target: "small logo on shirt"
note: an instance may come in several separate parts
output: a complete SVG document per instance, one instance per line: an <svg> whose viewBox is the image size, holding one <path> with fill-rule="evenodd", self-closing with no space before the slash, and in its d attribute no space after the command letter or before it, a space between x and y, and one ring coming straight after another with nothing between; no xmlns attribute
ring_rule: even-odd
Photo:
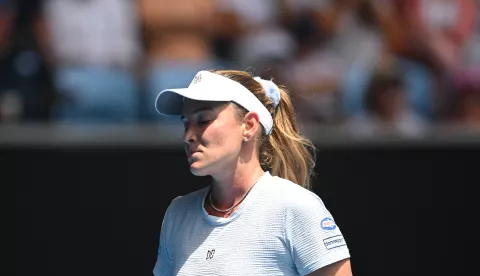
<svg viewBox="0 0 480 276"><path fill-rule="evenodd" d="M206 260L213 259L214 253L215 253L215 249L211 249L213 250L208 250L206 258Z"/></svg>
<svg viewBox="0 0 480 276"><path fill-rule="evenodd" d="M323 241L325 246L328 250L339 247L344 246L346 246L345 240L343 236L341 235L337 235L324 239Z"/></svg>
<svg viewBox="0 0 480 276"><path fill-rule="evenodd" d="M333 230L337 227L333 219L329 217L325 217L321 222L321 228L325 230Z"/></svg>

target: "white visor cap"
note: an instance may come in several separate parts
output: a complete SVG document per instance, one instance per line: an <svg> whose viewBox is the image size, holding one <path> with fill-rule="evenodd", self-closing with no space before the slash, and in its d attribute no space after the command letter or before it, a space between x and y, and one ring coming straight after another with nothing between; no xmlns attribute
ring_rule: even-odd
<svg viewBox="0 0 480 276"><path fill-rule="evenodd" d="M264 127L266 134L270 134L273 126L273 119L270 113L264 105L260 102L256 96L240 83L223 76L207 71L199 71L196 75L188 87L189 88L169 89L161 91L158 95L155 102L155 107L158 113L165 115L181 115L184 98L201 101L235 102L247 110L258 114L260 122Z"/></svg>

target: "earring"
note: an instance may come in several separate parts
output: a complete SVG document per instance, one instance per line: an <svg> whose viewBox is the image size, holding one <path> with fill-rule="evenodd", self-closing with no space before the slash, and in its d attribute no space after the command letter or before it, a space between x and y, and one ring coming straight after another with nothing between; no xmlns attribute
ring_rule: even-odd
<svg viewBox="0 0 480 276"><path fill-rule="evenodd" d="M247 139L249 138L245 137L242 139L246 142L249 140Z"/></svg>

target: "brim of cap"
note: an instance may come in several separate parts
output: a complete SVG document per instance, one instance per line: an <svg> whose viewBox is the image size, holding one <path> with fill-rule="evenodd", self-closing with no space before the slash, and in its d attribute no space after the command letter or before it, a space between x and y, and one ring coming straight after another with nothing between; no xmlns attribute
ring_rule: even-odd
<svg viewBox="0 0 480 276"><path fill-rule="evenodd" d="M206 92L199 89L189 88L180 88L178 89L170 89L161 91L158 95L155 102L155 107L157 112L164 115L181 115L183 106L184 98L200 101L227 101L230 99L217 97L222 94L204 93Z"/></svg>

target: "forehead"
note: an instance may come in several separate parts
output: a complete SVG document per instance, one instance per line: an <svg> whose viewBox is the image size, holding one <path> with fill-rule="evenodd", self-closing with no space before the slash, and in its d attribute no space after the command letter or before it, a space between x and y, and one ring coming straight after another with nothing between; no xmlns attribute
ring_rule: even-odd
<svg viewBox="0 0 480 276"><path fill-rule="evenodd" d="M227 102L207 101L198 101L189 99L185 99L183 104L182 111L182 117L189 116L202 111L209 110L217 111L219 112L225 109L230 106Z"/></svg>
<svg viewBox="0 0 480 276"><path fill-rule="evenodd" d="M182 112L183 111L187 111L201 107L212 108L213 108L220 103L219 102L209 101L199 101L186 98L185 97L183 104Z"/></svg>

